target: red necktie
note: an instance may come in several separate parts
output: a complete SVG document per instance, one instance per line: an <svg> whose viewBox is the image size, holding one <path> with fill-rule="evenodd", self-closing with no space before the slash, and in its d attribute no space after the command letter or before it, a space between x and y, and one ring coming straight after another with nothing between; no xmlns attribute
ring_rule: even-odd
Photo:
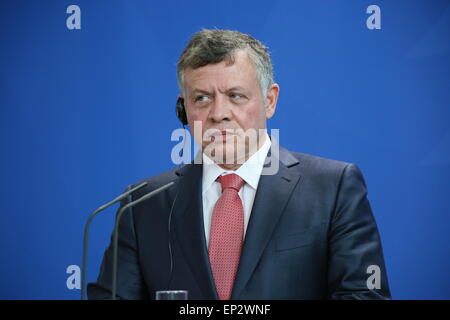
<svg viewBox="0 0 450 320"><path fill-rule="evenodd" d="M245 181L236 174L230 174L221 176L217 179L222 185L222 194L216 203L213 210L210 234L209 256L213 275L220 300L226 300L230 299L235 278L240 258L243 240L244 226L244 212L242 202L238 194Z"/></svg>

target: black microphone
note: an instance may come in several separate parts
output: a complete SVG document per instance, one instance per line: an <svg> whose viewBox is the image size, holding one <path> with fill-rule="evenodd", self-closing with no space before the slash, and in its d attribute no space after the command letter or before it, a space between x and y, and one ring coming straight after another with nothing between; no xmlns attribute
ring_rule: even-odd
<svg viewBox="0 0 450 320"><path fill-rule="evenodd" d="M117 282L117 265L118 243L118 233L119 225L121 217L126 210L136 205L141 202L146 200L154 196L164 190L172 186L175 183L172 181L161 187L156 189L153 191L145 195L140 198L125 205L120 209L117 215L115 225L113 236L113 261L112 284L112 300L116 300Z"/></svg>
<svg viewBox="0 0 450 320"><path fill-rule="evenodd" d="M94 217L99 213L112 205L128 196L135 191L147 185L147 182L144 182L123 193L111 201L103 205L91 213L85 225L84 234L83 246L82 269L82 275L81 296L81 300L84 300L85 296L86 278L87 258L88 242L88 234L90 225Z"/></svg>

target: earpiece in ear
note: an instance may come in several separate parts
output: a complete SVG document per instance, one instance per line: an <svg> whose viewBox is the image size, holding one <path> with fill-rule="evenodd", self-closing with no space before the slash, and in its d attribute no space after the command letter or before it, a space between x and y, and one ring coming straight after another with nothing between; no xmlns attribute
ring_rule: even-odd
<svg viewBox="0 0 450 320"><path fill-rule="evenodd" d="M186 125L188 125L187 117L185 109L184 100L184 98L180 97L177 99L176 106L176 114L178 119L179 119L183 126Z"/></svg>

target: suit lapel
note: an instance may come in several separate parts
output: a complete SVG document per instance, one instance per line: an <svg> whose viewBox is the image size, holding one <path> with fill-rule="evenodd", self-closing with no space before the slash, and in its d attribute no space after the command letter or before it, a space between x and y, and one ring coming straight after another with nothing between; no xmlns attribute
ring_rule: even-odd
<svg viewBox="0 0 450 320"><path fill-rule="evenodd" d="M218 299L210 266L204 232L202 192L202 165L194 164L190 164L183 167L177 172L181 177L178 193L178 197L175 204L173 214L175 234L184 256L194 276L197 283L204 295L204 299Z"/></svg>
<svg viewBox="0 0 450 320"><path fill-rule="evenodd" d="M288 151L279 146L279 171L273 175L261 175L248 226L242 252L238 271L235 282L231 299L238 299L251 276L264 250L272 236L275 227L284 210L294 188L300 179L300 173L296 169L289 169L299 163L298 160ZM278 161L276 158L271 161Z"/></svg>

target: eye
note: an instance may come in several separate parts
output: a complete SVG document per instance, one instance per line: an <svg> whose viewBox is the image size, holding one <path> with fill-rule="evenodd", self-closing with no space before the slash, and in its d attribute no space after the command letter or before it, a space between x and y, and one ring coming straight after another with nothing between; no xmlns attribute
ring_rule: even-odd
<svg viewBox="0 0 450 320"><path fill-rule="evenodd" d="M228 96L233 99L238 99L242 97L242 95L234 93L233 93Z"/></svg>
<svg viewBox="0 0 450 320"><path fill-rule="evenodd" d="M195 97L195 102L199 102L208 101L209 99L209 97L204 95L200 95Z"/></svg>

